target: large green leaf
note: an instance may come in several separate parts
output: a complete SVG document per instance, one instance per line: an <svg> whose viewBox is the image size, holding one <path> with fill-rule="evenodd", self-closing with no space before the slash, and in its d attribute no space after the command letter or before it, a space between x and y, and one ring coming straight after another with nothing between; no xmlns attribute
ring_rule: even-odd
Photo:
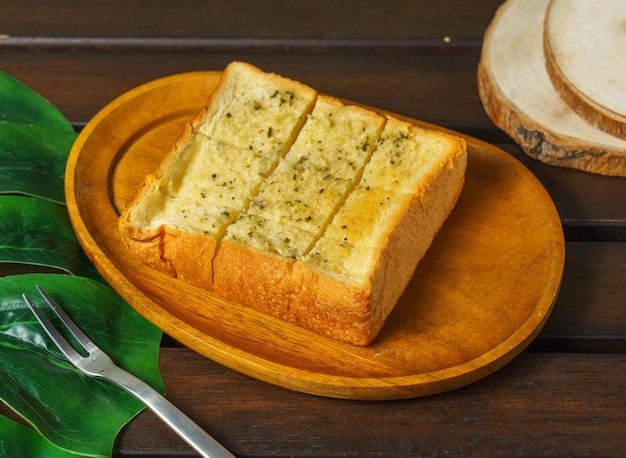
<svg viewBox="0 0 626 458"><path fill-rule="evenodd" d="M0 193L16 193L40 197L58 203L64 203L63 183L65 166L68 154L77 135L72 126L52 104L38 94L5 73L0 72Z"/></svg>
<svg viewBox="0 0 626 458"><path fill-rule="evenodd" d="M0 122L0 194L16 193L40 197L57 203L65 204L63 183L67 156L76 137L74 132L62 132L40 126Z"/></svg>
<svg viewBox="0 0 626 458"><path fill-rule="evenodd" d="M65 450L92 456L110 456L115 438L121 427L142 409L143 405L133 397L106 381L86 377L76 370L60 353L39 325L21 297L24 291L46 311L46 307L34 288L34 284L40 284L88 335L120 365L162 392L163 386L158 368L158 355L161 333L124 302L111 288L88 279L58 274L35 274L0 278L0 398L53 444ZM0 444L11 441L0 432Z"/></svg>
<svg viewBox="0 0 626 458"><path fill-rule="evenodd" d="M0 71L0 121L4 121L21 124L32 124L57 130L61 132L73 132L73 127L56 107L47 100L24 84L6 73Z"/></svg>
<svg viewBox="0 0 626 458"><path fill-rule="evenodd" d="M21 196L0 196L0 262L23 263L60 269L70 273L95 279L101 278L83 251L72 229L66 208L40 199Z"/></svg>

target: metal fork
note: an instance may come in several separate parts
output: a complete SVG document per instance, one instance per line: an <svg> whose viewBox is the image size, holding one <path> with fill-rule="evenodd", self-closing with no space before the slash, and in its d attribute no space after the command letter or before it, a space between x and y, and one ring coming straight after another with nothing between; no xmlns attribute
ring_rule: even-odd
<svg viewBox="0 0 626 458"><path fill-rule="evenodd" d="M177 408L146 383L114 364L110 357L92 342L68 316L40 286L35 286L44 299L86 352L88 356L83 356L66 340L26 294L22 294L24 299L44 329L66 358L81 372L92 377L104 379L124 389L138 398L182 438L204 457L214 457L219 458L234 457L226 449Z"/></svg>

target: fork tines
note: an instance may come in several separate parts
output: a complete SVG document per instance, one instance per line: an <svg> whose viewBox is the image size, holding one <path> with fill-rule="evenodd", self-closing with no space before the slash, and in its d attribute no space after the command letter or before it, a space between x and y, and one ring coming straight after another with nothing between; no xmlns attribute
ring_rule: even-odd
<svg viewBox="0 0 626 458"><path fill-rule="evenodd" d="M63 336L41 311L37 305L31 300L27 294L23 294L24 299L34 314L38 321L62 353L73 363L74 363L82 357L74 348ZM56 315L62 322L85 350L89 353L93 345L91 341L71 319L39 285L35 285L38 291Z"/></svg>

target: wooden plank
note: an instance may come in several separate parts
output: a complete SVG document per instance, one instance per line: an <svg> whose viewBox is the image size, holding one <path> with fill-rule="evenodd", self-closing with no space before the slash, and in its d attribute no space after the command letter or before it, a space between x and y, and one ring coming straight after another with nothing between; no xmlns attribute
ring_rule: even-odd
<svg viewBox="0 0 626 458"><path fill-rule="evenodd" d="M487 378L459 390L436 396L403 401L368 403L321 398L289 391L260 382L223 368L185 349L163 349L161 363L169 398L236 454L248 456L425 456L438 455L517 456L562 455L575 456L620 456L626 448L623 426L626 421L626 395L622 389L626 372L626 355L536 354L524 353L500 371ZM192 456L188 448L150 413L144 412L126 428L118 442L116 456L124 456L146 452L153 456ZM160 450L160 455L153 455L154 448Z"/></svg>
<svg viewBox="0 0 626 458"><path fill-rule="evenodd" d="M533 172L550 194L560 214L567 240L585 240L626 241L626 200L624 196L624 192L626 181L623 177L609 177L545 164L532 158L523 152L518 145L498 143L497 146L509 152Z"/></svg>
<svg viewBox="0 0 626 458"><path fill-rule="evenodd" d="M111 0L104 9L98 2L78 2L67 0L49 3L32 0L24 0L3 8L3 33L13 36L64 37L233 37L278 38L295 37L395 39L404 40L432 40L444 45L443 37L448 36L455 40L471 40L478 43L500 0L483 0L468 2L445 0L434 2L423 0L388 0L383 6L377 0L347 0L342 2L309 0L294 2L290 0L278 0L271 2L257 2L250 0L199 3L193 0L181 0L174 2L165 0L128 2L123 0Z"/></svg>
<svg viewBox="0 0 626 458"><path fill-rule="evenodd" d="M626 309L623 305L623 299L626 295L626 243L606 242L566 242L566 259L561 289L548 322L531 347L534 351L623 352L626 348ZM27 266L0 264L0 275L6 275L33 272ZM173 341L169 338L163 346L174 346Z"/></svg>
<svg viewBox="0 0 626 458"><path fill-rule="evenodd" d="M551 315L543 330L533 344L531 349L545 351L567 351L610 352L623 351L626 347L626 310L623 306L623 299L626 295L626 244L609 242L567 242L566 247L566 260L561 289ZM34 270L26 266L6 264L0 264L0 275L28 273ZM163 346L174 346L175 342L168 338Z"/></svg>
<svg viewBox="0 0 626 458"><path fill-rule="evenodd" d="M184 348L168 348L161 351L161 366L168 398L238 456L349 456L440 456L444 455L507 456L623 456L626 445L623 427L626 422L626 392L624 386L626 354L550 354L524 353L495 374L461 389L435 396L402 401L382 402L346 401L312 396L282 389L250 378L220 366ZM114 456L196 456L190 448L149 411L144 411L123 430L117 441ZM0 414L15 417L4 405L0 405Z"/></svg>
<svg viewBox="0 0 626 458"><path fill-rule="evenodd" d="M48 98L75 124L82 125L94 116L98 110L118 96L138 85L160 77L189 71L208 70L221 70L232 60L248 61L267 71L273 71L309 84L319 91L397 113L459 130L465 126L477 126L494 130L477 97L475 73L478 58L476 54L441 55L437 54L411 55L309 54L239 53L208 53L182 52L165 54L153 53L124 53L54 52L42 54L7 52L2 55L2 70L18 78ZM441 74L449 75L449 80L442 81ZM393 81L393 91L389 90L389 81Z"/></svg>
<svg viewBox="0 0 626 458"><path fill-rule="evenodd" d="M618 351L623 352L626 348L626 309L623 305L626 292L626 243L596 242L567 242L566 247L566 261L561 290L549 319L536 342L533 348L554 351Z"/></svg>
<svg viewBox="0 0 626 458"><path fill-rule="evenodd" d="M498 131L487 117L478 99L475 83L475 73L478 56L473 54L447 55L434 54L368 55L317 54L313 55L295 54L288 58L280 54L231 54L173 53L164 55L149 53L97 54L77 52L36 54L11 52L2 54L3 70L18 78L49 99L76 125L82 126L114 98L138 85L159 77L194 70L220 69L234 59L250 61L264 69L275 71L307 83L321 91L460 131L489 141L509 139ZM511 143L497 143L526 165L539 178L550 193L569 232L579 239L603 237L613 240L626 240L626 201L623 197L623 178L607 177L546 165L532 159Z"/></svg>

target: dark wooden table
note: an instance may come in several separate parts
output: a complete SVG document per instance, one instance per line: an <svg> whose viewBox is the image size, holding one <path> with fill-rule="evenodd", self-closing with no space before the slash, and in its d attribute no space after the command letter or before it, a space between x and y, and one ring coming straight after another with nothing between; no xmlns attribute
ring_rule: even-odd
<svg viewBox="0 0 626 458"><path fill-rule="evenodd" d="M0 67L52 101L79 129L106 104L132 87L159 77L194 70L221 70L231 60L242 60L305 82L321 91L450 128L493 143L523 162L539 179L551 195L560 214L566 239L566 262L561 291L547 325L529 348L502 370L465 388L431 397L391 402L366 402L329 399L289 391L250 378L223 367L165 337L161 357L161 368L169 398L238 456L601 456L621 456L626 450L626 180L548 166L527 157L519 147L493 125L483 111L476 89L476 72L483 34L501 0L393 0L386 2L366 0L328 1L316 0L257 2L250 0L209 1L179 0L80 2L61 0L54 2L0 0ZM193 451L149 412L144 412L121 433L115 449L116 456L194 456Z"/></svg>

